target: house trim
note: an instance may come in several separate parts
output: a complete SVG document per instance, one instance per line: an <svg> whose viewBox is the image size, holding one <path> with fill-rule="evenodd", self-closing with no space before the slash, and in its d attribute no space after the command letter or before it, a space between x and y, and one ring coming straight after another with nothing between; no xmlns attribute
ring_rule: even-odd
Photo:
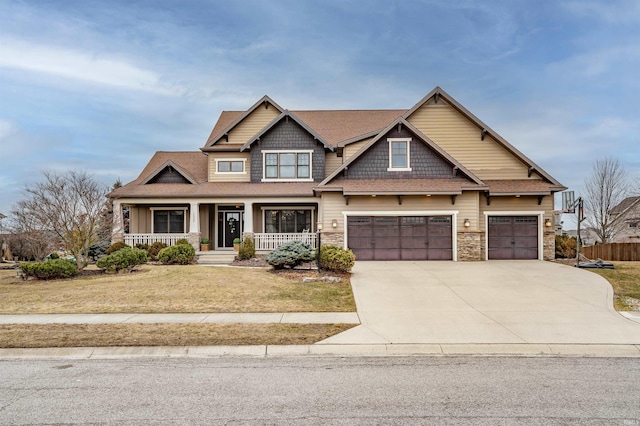
<svg viewBox="0 0 640 426"><path fill-rule="evenodd" d="M484 261L488 260L489 250L489 222L488 220L489 216L538 216L538 260L544 260L544 219L545 211L484 211L484 221L485 225L484 229L485 237L485 245L484 249L485 255Z"/></svg>
<svg viewBox="0 0 640 426"><path fill-rule="evenodd" d="M364 210L362 211L342 211L343 220L344 243L343 248L348 249L348 235L348 217L351 216L450 216L452 219L452 261L457 261L458 256L457 255L457 220L459 212L458 210L452 210L448 211L440 210L422 210L386 211Z"/></svg>

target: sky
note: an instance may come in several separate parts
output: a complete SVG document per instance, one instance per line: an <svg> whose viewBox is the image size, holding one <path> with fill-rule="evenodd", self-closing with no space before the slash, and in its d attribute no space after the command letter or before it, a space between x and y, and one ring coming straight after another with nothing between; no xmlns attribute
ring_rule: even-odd
<svg viewBox="0 0 640 426"><path fill-rule="evenodd" d="M119 1L32 1L0 0L0 213L8 215L15 203L24 197L24 188L42 180L43 172L87 171L106 186L135 179L156 150L193 151L202 147L222 110L245 110L266 94L286 109L384 109L409 108L438 85L554 177L579 195L595 161L607 157L617 159L635 181L640 183L640 0L525 0L449 1L341 0Z"/></svg>

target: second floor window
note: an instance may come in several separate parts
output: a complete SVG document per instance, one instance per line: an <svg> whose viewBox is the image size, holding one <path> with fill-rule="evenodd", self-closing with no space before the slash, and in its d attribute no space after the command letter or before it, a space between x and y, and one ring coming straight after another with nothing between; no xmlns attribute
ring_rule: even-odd
<svg viewBox="0 0 640 426"><path fill-rule="evenodd" d="M411 171L410 162L410 145L411 139L407 138L388 138L389 146L389 166L388 171Z"/></svg>
<svg viewBox="0 0 640 426"><path fill-rule="evenodd" d="M279 152L263 152L264 158L264 181L275 180L312 180L311 171L311 151L303 152L288 152L283 151Z"/></svg>
<svg viewBox="0 0 640 426"><path fill-rule="evenodd" d="M217 173L244 173L244 160L216 160L217 168Z"/></svg>

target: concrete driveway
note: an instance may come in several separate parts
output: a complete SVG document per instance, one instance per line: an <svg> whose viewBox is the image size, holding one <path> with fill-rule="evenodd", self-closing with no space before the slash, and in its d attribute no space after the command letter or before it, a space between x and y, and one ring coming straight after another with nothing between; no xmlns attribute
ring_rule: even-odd
<svg viewBox="0 0 640 426"><path fill-rule="evenodd" d="M640 344L640 324L624 317L613 309L613 290L606 280L588 271L553 263L540 261L440 262L408 262L357 262L353 270L352 283L357 306L362 325L325 340L320 344L439 343L443 344L541 343L586 344Z"/></svg>

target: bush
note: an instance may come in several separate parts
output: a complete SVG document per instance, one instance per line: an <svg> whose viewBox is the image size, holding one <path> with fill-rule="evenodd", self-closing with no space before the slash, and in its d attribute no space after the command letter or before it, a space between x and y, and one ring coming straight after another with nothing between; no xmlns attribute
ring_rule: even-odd
<svg viewBox="0 0 640 426"><path fill-rule="evenodd" d="M190 243L187 239L183 238L176 240L175 246L176 245L190 245Z"/></svg>
<svg viewBox="0 0 640 426"><path fill-rule="evenodd" d="M148 247L147 252L151 260L158 260L158 255L161 250L167 247L166 243L161 242L157 241L153 243Z"/></svg>
<svg viewBox="0 0 640 426"><path fill-rule="evenodd" d="M25 275L44 280L68 278L78 275L80 271L78 269L75 261L66 259L52 259L41 262L31 262L23 263L19 266Z"/></svg>
<svg viewBox="0 0 640 426"><path fill-rule="evenodd" d="M105 252L108 256L109 255L124 248L129 247L123 242L115 242L117 243L113 243Z"/></svg>
<svg viewBox="0 0 640 426"><path fill-rule="evenodd" d="M108 241L101 241L89 247L88 256L95 261L100 257L105 255L110 246L110 242Z"/></svg>
<svg viewBox="0 0 640 426"><path fill-rule="evenodd" d="M238 256L240 260L246 260L255 257L255 248L254 241L250 238L245 238L244 242L241 245L238 251Z"/></svg>
<svg viewBox="0 0 640 426"><path fill-rule="evenodd" d="M99 259L96 264L98 268L110 271L118 272L121 270L133 271L138 265L146 263L148 260L147 252L138 248L127 247Z"/></svg>
<svg viewBox="0 0 640 426"><path fill-rule="evenodd" d="M158 260L164 264L179 264L183 265L190 264L194 262L196 257L195 250L190 244L181 244L168 247L161 250L158 255Z"/></svg>
<svg viewBox="0 0 640 426"><path fill-rule="evenodd" d="M56 252L52 252L48 257L48 259L54 260L56 259L60 259L60 257L58 253Z"/></svg>
<svg viewBox="0 0 640 426"><path fill-rule="evenodd" d="M555 235L555 258L576 258L576 238L565 235Z"/></svg>
<svg viewBox="0 0 640 426"><path fill-rule="evenodd" d="M304 262L313 260L315 255L315 250L308 244L298 241L294 241L281 245L267 255L266 260L274 269L293 268Z"/></svg>
<svg viewBox="0 0 640 426"><path fill-rule="evenodd" d="M324 269L339 272L349 272L355 263L355 254L350 250L346 250L337 246L328 245L326 246L322 246L320 250L320 260L322 269Z"/></svg>

